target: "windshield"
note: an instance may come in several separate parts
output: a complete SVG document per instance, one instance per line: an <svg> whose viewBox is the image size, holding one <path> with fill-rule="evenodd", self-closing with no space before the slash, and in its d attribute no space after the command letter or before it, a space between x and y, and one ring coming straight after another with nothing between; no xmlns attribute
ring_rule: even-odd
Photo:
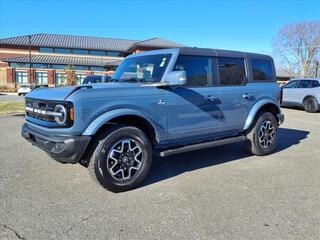
<svg viewBox="0 0 320 240"><path fill-rule="evenodd" d="M172 54L158 54L154 55L150 55L130 58L125 59L123 63L119 66L113 76L113 80L118 81L123 81L123 82L127 81L146 82L159 82L161 79L168 64Z"/></svg>

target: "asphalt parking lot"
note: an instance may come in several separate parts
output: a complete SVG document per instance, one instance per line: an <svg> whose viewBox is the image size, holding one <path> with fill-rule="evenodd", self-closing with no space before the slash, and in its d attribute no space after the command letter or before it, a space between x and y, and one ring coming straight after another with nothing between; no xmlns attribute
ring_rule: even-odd
<svg viewBox="0 0 320 240"><path fill-rule="evenodd" d="M0 101L22 101L24 100L24 96L19 96L16 94L10 94L4 93L0 93Z"/></svg>
<svg viewBox="0 0 320 240"><path fill-rule="evenodd" d="M309 114L299 110L283 109L286 119L280 130L279 145L275 154L264 157L251 156L245 150L242 143L234 144L155 160L150 173L143 186L128 192L115 194L105 190L92 181L86 169L78 165L64 165L54 162L43 152L27 143L20 135L20 128L24 117L0 117L0 239L188 239L320 239L320 114Z"/></svg>

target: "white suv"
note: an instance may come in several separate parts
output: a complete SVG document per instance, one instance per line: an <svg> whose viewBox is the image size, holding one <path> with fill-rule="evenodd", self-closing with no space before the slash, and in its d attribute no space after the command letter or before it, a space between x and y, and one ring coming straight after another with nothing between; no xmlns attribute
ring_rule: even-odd
<svg viewBox="0 0 320 240"><path fill-rule="evenodd" d="M23 95L23 96L30 92L32 89L32 85L30 84L22 84L24 85L20 85L20 87L18 88L18 92L17 90L19 96Z"/></svg>
<svg viewBox="0 0 320 240"><path fill-rule="evenodd" d="M282 106L290 106L303 107L306 112L315 112L319 111L320 93L320 79L294 79L286 83L283 87L283 97Z"/></svg>

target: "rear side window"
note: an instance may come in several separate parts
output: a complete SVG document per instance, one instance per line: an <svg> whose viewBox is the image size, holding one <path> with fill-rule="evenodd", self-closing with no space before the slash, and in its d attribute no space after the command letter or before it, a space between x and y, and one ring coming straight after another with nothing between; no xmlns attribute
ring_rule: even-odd
<svg viewBox="0 0 320 240"><path fill-rule="evenodd" d="M218 58L218 64L220 80L220 85L240 85L246 81L246 75L244 59L236 58L227 58L221 57L223 58Z"/></svg>
<svg viewBox="0 0 320 240"><path fill-rule="evenodd" d="M307 80L301 80L298 86L298 88L312 88L312 85L313 81Z"/></svg>
<svg viewBox="0 0 320 240"><path fill-rule="evenodd" d="M181 55L178 59L174 68L175 71L184 71L186 72L187 80L187 85L192 86L205 86L212 85L212 58L208 57L189 56L185 56Z"/></svg>
<svg viewBox="0 0 320 240"><path fill-rule="evenodd" d="M320 85L319 81L313 81L312 87L315 88L315 87L319 87Z"/></svg>
<svg viewBox="0 0 320 240"><path fill-rule="evenodd" d="M272 63L270 60L258 59L252 59L251 62L253 74L253 77L255 81L266 80L275 80L273 72Z"/></svg>

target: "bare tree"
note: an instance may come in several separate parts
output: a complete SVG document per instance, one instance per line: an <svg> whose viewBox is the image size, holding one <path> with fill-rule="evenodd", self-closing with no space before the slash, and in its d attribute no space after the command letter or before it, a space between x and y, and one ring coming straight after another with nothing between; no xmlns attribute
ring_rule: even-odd
<svg viewBox="0 0 320 240"><path fill-rule="evenodd" d="M76 85L78 79L77 78L77 77L74 72L74 68L72 64L68 64L66 68L64 69L67 77L66 78L66 83L64 83L68 86L71 86Z"/></svg>
<svg viewBox="0 0 320 240"><path fill-rule="evenodd" d="M273 42L273 54L276 60L276 64L280 70L285 70L290 74L297 77L314 77L316 70L316 65L317 61L320 61L320 21L312 21L310 22L305 22L287 25L280 29L278 33Z"/></svg>

